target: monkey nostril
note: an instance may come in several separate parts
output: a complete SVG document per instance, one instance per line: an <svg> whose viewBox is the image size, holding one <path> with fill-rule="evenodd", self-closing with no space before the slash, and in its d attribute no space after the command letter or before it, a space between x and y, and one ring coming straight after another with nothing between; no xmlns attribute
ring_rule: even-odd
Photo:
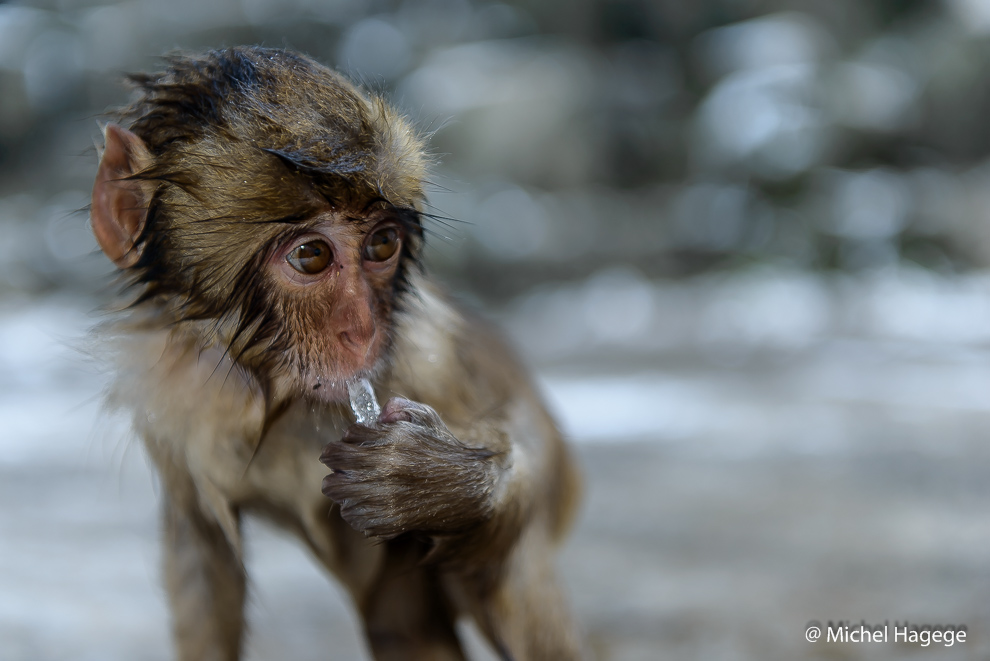
<svg viewBox="0 0 990 661"><path fill-rule="evenodd" d="M355 339L348 331L339 332L338 338L341 344L349 349L356 350L362 348L362 344Z"/></svg>
<svg viewBox="0 0 990 661"><path fill-rule="evenodd" d="M339 331L337 337L340 344L349 350L362 353L366 351L373 342L374 334L373 330L366 330L362 328L351 327L346 330Z"/></svg>

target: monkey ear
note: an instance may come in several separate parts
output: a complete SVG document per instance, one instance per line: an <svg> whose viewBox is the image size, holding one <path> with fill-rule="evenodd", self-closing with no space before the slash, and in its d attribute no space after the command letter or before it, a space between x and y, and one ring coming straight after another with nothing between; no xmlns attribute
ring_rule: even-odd
<svg viewBox="0 0 990 661"><path fill-rule="evenodd" d="M106 126L104 131L105 143L92 193L91 216L92 229L103 252L120 268L126 268L134 265L140 257L140 248L134 246L144 227L155 184L149 181L128 178L152 165L153 158L141 139L130 131L112 123Z"/></svg>

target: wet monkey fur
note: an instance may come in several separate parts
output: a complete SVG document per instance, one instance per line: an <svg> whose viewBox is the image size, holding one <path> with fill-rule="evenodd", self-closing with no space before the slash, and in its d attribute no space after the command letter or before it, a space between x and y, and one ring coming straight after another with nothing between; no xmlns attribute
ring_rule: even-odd
<svg viewBox="0 0 990 661"><path fill-rule="evenodd" d="M110 406L127 411L162 479L164 570L178 660L235 661L242 650L246 577L241 551L241 518L249 513L264 516L297 536L351 593L375 659L464 659L453 625L458 617L472 617L501 658L518 661L579 659L582 649L555 575L553 555L574 511L579 486L567 449L522 366L490 327L452 302L426 278L418 260L423 241L425 146L407 121L384 103L309 58L281 50L236 48L169 58L164 72L131 77L138 96L107 125L91 206L91 226L104 253L119 267L131 296L129 307L102 331L116 374L108 395ZM347 381L368 377L384 407L376 423L355 425L347 403Z"/></svg>

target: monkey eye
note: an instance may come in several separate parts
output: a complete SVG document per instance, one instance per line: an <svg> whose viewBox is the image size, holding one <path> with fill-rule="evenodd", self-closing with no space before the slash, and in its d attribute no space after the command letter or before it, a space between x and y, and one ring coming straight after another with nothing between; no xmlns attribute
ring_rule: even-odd
<svg viewBox="0 0 990 661"><path fill-rule="evenodd" d="M399 233L397 229L393 227L388 227L379 229L372 233L366 243L364 250L364 256L366 260L377 262L382 262L387 260L395 254L399 246Z"/></svg>
<svg viewBox="0 0 990 661"><path fill-rule="evenodd" d="M313 240L302 244L295 248L287 255L286 260L296 271L305 274L316 274L326 269L332 261L332 253L328 244L320 240Z"/></svg>

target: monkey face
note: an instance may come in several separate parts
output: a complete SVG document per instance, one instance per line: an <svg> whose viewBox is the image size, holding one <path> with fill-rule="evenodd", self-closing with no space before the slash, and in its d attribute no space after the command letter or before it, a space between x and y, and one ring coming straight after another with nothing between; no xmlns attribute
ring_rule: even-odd
<svg viewBox="0 0 990 661"><path fill-rule="evenodd" d="M266 266L277 299L281 299L289 355L285 357L291 369L283 378L296 382L278 384L325 401L339 401L346 398L346 380L375 371L387 350L395 295L395 286L406 237L403 225L384 211L364 218L349 216L334 210L321 215L302 232L283 240L272 253Z"/></svg>
<svg viewBox="0 0 990 661"><path fill-rule="evenodd" d="M93 227L102 248L118 265L129 270L145 288L139 301L155 304L172 326L191 321L205 345L222 348L276 398L302 396L326 401L347 401L346 381L358 376L371 376L383 366L391 341L392 314L403 298L406 268L414 262L422 232L419 213L411 201L396 206L373 191L360 191L335 179L320 179L289 168L280 159L262 151L244 160L236 178L222 178L232 170L212 163L206 155L197 160L200 169L181 187L134 178L134 172L145 172L153 158L137 135L110 124L92 205Z"/></svg>
<svg viewBox="0 0 990 661"><path fill-rule="evenodd" d="M155 312L157 324L193 334L203 346L223 349L273 397L306 395L328 401L346 399L345 381L358 375L369 376L383 366L391 341L391 319L405 292L407 266L415 264L423 236L420 221L427 158L422 141L403 118L377 97L367 95L332 71L300 56L264 48L209 52L199 60L176 59L161 76L134 76L141 98L120 113L131 128L109 123L93 193L92 226L101 248L123 271L137 298L135 303Z"/></svg>

